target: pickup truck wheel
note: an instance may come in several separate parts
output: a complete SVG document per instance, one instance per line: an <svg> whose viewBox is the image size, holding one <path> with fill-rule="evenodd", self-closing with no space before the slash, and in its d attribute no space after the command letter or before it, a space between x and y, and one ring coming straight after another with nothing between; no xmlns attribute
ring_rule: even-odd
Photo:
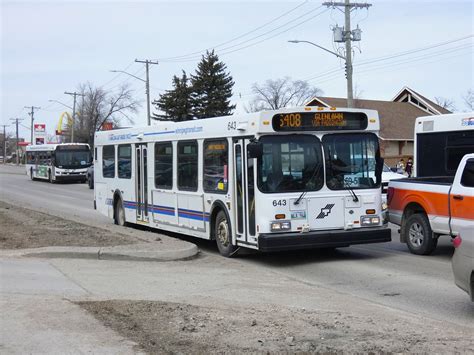
<svg viewBox="0 0 474 355"><path fill-rule="evenodd" d="M430 255L435 249L437 245L437 240L433 236L432 230L430 226L429 221L426 215L421 213L417 213L410 216L406 223L407 239L407 245L411 253L419 255Z"/></svg>

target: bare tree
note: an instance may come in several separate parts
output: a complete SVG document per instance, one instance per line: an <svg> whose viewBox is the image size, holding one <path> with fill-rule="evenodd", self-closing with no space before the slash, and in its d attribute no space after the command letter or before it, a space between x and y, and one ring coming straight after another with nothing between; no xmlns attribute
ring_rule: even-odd
<svg viewBox="0 0 474 355"><path fill-rule="evenodd" d="M269 109L271 110L291 106L301 106L307 103L313 97L319 96L323 93L321 89L315 87L311 87L306 81L298 80L292 80L288 77L274 80L268 79L262 86L255 83L252 86L252 91L255 96L246 109L249 112L254 112Z"/></svg>
<svg viewBox="0 0 474 355"><path fill-rule="evenodd" d="M111 123L114 128L118 127L123 120L129 124L133 124L133 118L129 115L137 112L140 105L139 101L134 99L132 95L133 91L126 85L119 87L118 91L114 93L106 92L102 87L95 87L90 83L79 85L80 92L84 95L82 99L79 99L74 129L76 141L86 142L92 145L94 140L94 132L101 129L105 122Z"/></svg>
<svg viewBox="0 0 474 355"><path fill-rule="evenodd" d="M462 95L462 99L463 99L465 105L469 111L474 111L474 90L470 89L468 90L467 90L466 94Z"/></svg>
<svg viewBox="0 0 474 355"><path fill-rule="evenodd" d="M455 105L454 100L438 96L439 97L435 97L435 102L440 106L450 111L454 111L456 109Z"/></svg>

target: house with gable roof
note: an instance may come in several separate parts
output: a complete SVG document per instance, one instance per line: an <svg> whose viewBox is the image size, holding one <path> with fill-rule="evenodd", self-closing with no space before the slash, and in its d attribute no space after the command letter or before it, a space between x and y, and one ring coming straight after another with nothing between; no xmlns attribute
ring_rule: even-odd
<svg viewBox="0 0 474 355"><path fill-rule="evenodd" d="M354 99L354 106L358 108L373 109L378 111L381 125L380 134L380 141L381 153L387 164L394 167L400 158L406 159L413 156L414 132L415 121L417 117L431 115L447 114L451 112L410 88L405 87L390 101L362 99ZM315 97L306 104L308 106L331 107L347 107L347 98L323 97Z"/></svg>

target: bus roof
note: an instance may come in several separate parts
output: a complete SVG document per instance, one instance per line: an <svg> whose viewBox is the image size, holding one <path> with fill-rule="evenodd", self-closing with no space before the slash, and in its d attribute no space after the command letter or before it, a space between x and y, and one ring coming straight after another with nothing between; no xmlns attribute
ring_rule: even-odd
<svg viewBox="0 0 474 355"><path fill-rule="evenodd" d="M362 131L373 132L378 134L380 126L378 112L374 110L361 109L355 108L333 108L311 107L301 107L287 108L270 111L263 111L255 113L239 114L212 118L192 120L180 122L160 121L151 126L138 127L123 129L96 132L95 137L95 144L98 145L122 143L130 143L154 141L160 136L164 140L217 138L222 137L256 136L268 134L291 134L326 133L335 131L307 130L275 131L272 126L272 119L275 115L282 114L317 112L338 113L357 113L361 112L367 114L367 128L363 130L353 130L358 132ZM347 130L338 130L341 132L350 132Z"/></svg>
<svg viewBox="0 0 474 355"><path fill-rule="evenodd" d="M427 116L420 117L416 119L415 128L415 135L419 133L423 133L446 132L451 131L474 130L474 112L467 112L465 113L448 114Z"/></svg>
<svg viewBox="0 0 474 355"><path fill-rule="evenodd" d="M59 146L65 147L70 146L87 146L88 149L89 145L85 143L61 143L59 144L46 144L34 145L30 145L26 147L26 151L54 151Z"/></svg>

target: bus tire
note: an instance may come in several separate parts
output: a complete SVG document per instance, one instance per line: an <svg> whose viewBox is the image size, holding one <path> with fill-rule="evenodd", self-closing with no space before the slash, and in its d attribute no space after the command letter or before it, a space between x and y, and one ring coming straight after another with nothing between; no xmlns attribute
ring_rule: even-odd
<svg viewBox="0 0 474 355"><path fill-rule="evenodd" d="M406 237L406 242L409 249L411 253L418 255L430 255L436 248L437 244L437 240L434 236L428 219L425 213L417 213L410 216L407 220L405 229L407 234Z"/></svg>
<svg viewBox="0 0 474 355"><path fill-rule="evenodd" d="M125 226L126 225L125 212L123 207L123 203L121 199L119 198L114 208L114 223L117 225L121 226Z"/></svg>
<svg viewBox="0 0 474 355"><path fill-rule="evenodd" d="M230 257L234 255L238 248L232 244L232 238L231 227L224 211L218 211L215 222L215 233L214 233L218 249L221 255L225 257Z"/></svg>

